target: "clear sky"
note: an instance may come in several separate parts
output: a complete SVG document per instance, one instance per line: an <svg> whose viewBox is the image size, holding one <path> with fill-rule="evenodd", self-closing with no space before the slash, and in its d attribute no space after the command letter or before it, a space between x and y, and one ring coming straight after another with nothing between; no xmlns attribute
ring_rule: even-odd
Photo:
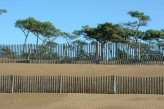
<svg viewBox="0 0 164 109"><path fill-rule="evenodd" d="M47 21L51 22L56 26L54 27L58 28L63 31L71 33L75 30L82 29L80 28L84 25L90 25L88 26L94 27L99 23L103 23L107 22L118 23L136 20L130 17L127 13L128 11L133 10L137 10L145 13L145 14L150 16L152 20L149 23L147 27L140 28L142 29L140 30L146 30L151 28L154 29L164 29L164 0L0 0L0 9L7 9L8 12L6 14L0 15L0 44L22 44L24 41L24 37L25 37L23 33L20 29L14 27L16 20L20 19L24 19L29 17L33 17L38 20L43 21ZM36 37L31 34L30 35L28 39L28 43L36 43ZM65 39L60 39L55 40L59 43L63 43Z"/></svg>

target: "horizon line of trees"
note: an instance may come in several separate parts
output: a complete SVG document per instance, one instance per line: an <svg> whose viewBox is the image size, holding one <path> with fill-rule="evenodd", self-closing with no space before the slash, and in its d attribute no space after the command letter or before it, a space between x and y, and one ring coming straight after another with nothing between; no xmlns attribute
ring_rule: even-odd
<svg viewBox="0 0 164 109"><path fill-rule="evenodd" d="M32 17L31 17L24 19L18 19L15 24L15 27L21 29L25 35L25 39L24 44L26 44L27 39L30 32L34 34L37 38L36 45L38 45L40 39L42 41L42 45L51 44L57 44L54 40L58 37L62 37L66 39L67 44L74 43L85 44L85 40L80 40L79 37L81 36L85 38L87 40L91 42L99 42L103 44L107 42L113 42L132 43L138 43L138 39L150 42L154 40L159 44L163 43L164 35L164 31L163 29L159 30L150 29L145 31L141 31L140 28L143 27L147 26L149 21L151 20L150 16L144 14L144 12L134 11L129 11L128 13L131 17L137 19L133 21L129 21L125 23L119 24L115 24L110 22L106 22L101 24L98 24L97 27L91 27L88 25L82 26L82 29L78 30L76 30L72 33L70 33L64 32L57 28L50 22L42 22Z"/></svg>
<svg viewBox="0 0 164 109"><path fill-rule="evenodd" d="M27 41L30 33L32 33L36 38L36 46L35 55L39 54L39 53L43 54L48 51L49 46L50 47L55 47L57 43L55 40L56 38L61 37L65 38L66 41L68 46L65 47L71 47L71 44L77 44L79 45L78 49L80 49L76 51L81 51L84 55L84 51L81 46L87 43L86 42L86 39L92 43L95 42L99 42L101 46L100 47L98 43L97 45L96 52L96 60L103 60L103 53L104 45L109 42L114 43L116 43L115 48L117 59L120 55L124 54L127 58L128 56L128 51L126 54L125 52L120 50L118 46L119 46L118 43L127 43L135 46L131 46L134 50L135 55L133 56L138 57L139 61L143 56L143 52L145 56L145 54L149 54L148 52L158 52L156 53L162 56L164 55L160 52L161 46L163 47L164 43L164 31L163 29L159 30L150 29L145 31L140 30L141 27L143 27L147 26L149 21L151 21L151 18L143 12L135 11L129 11L128 14L130 17L134 18L134 21L130 21L123 23L119 24L115 24L110 22L107 22L99 24L98 23L96 27L91 27L88 25L82 26L81 30L76 30L72 33L70 33L64 32L57 28L50 22L49 21L43 22L36 19L32 17L29 17L25 19L18 19L15 23L15 27L21 30L25 36L22 53L24 53L25 55L24 49L25 51ZM158 49L160 51L152 51L150 47L146 46L144 51L140 49L145 45L139 45L144 41L150 42L154 41L157 43ZM0 9L0 15L7 12L7 10ZM85 40L80 40L79 37L83 36ZM68 48L63 48L66 57L66 49ZM41 46L39 46L39 41L41 41ZM130 50L129 47L128 50ZM78 55L81 56L81 54ZM100 53L101 50L101 55Z"/></svg>
<svg viewBox="0 0 164 109"><path fill-rule="evenodd" d="M135 19L134 21L129 21L125 23L119 24L115 24L111 22L107 22L99 24L97 24L97 27L91 27L87 25L82 26L82 29L78 30L76 30L72 33L64 32L54 26L51 22L47 21L48 22L42 22L32 17L29 17L25 19L18 19L15 23L15 27L20 29L23 33L25 35L24 44L25 45L28 39L29 33L35 34L33 35L36 36L36 45L40 44L39 43L39 40L42 41L41 45L54 45L58 43L54 41L57 37L61 37L65 38L68 44L73 43L85 44L85 40L80 40L79 37L81 36L85 38L87 40L91 42L98 42L102 44L109 42L113 42L130 43L138 43L140 38L140 40L142 40L150 42L154 40L158 43L156 44L161 44L163 43L164 35L164 29L159 30L151 29L144 31L140 30L141 27L143 27L147 26L149 21L151 21L151 18L143 12L135 11L129 11L127 14L131 17ZM0 9L0 15L7 12L7 10L5 9Z"/></svg>

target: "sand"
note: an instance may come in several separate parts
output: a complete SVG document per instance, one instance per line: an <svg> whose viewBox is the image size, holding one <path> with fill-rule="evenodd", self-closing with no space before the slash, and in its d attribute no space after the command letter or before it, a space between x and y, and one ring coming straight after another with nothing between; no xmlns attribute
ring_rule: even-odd
<svg viewBox="0 0 164 109"><path fill-rule="evenodd" d="M1 93L0 96L1 100L0 105L0 109L164 109L164 96L162 95L142 95L128 94L130 95L124 94L125 95L119 94L114 94L116 95L110 94L80 94L70 93L64 94L50 93L52 94L46 93L47 94L42 93L38 94L39 93L33 93L5 94ZM0 64L0 75L62 75L83 76L106 75L110 75L133 76L164 76L164 67L162 66L157 66L150 65L138 66L136 65L132 66L110 65L80 65L58 64Z"/></svg>
<svg viewBox="0 0 164 109"><path fill-rule="evenodd" d="M0 64L0 75L28 75L26 76L35 75L44 75L49 76L56 75L64 75L81 76L85 76L110 75L130 76L164 76L164 66L160 66L156 65L155 66L151 65L130 65L132 66L126 65L101 65L91 64L93 65L87 64L89 65L85 64Z"/></svg>
<svg viewBox="0 0 164 109"><path fill-rule="evenodd" d="M163 109L164 107L164 96L158 95L114 95L86 94L0 94L1 101L0 104L0 109Z"/></svg>

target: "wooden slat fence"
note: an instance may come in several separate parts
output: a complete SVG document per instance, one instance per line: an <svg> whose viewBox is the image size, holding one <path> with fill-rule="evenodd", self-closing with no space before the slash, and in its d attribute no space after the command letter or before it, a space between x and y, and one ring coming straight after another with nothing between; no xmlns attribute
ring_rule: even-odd
<svg viewBox="0 0 164 109"><path fill-rule="evenodd" d="M0 76L0 93L87 93L108 94L164 94L164 77L133 77L117 76L111 75L113 76L96 76L90 77L82 76L84 77L68 76L23 76L11 75L8 75L4 76Z"/></svg>
<svg viewBox="0 0 164 109"><path fill-rule="evenodd" d="M13 45L0 45L0 63L31 63L58 64L64 64L62 63L69 64L97 64L118 65L118 64L125 65L132 65L130 64L140 65L144 64L153 65L157 64L160 65L164 65L164 45L150 44L139 44L141 43L135 44L115 43L109 43L111 42L103 44L99 43L91 43L82 45L74 44L59 44L54 46L42 45L29 44L25 45L21 44Z"/></svg>

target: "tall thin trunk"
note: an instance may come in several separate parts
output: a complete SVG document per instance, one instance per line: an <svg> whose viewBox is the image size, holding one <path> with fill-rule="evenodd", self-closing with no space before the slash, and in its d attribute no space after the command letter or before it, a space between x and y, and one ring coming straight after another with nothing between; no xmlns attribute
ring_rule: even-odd
<svg viewBox="0 0 164 109"><path fill-rule="evenodd" d="M29 31L27 31L27 35L23 29L22 28L23 34L24 32L25 38L23 48L23 54L25 49L25 48L27 40L29 33Z"/></svg>
<svg viewBox="0 0 164 109"><path fill-rule="evenodd" d="M138 36L138 30L140 26L138 25L135 32L135 41L137 44L138 40L137 42Z"/></svg>
<svg viewBox="0 0 164 109"><path fill-rule="evenodd" d="M135 39L136 45L137 47L138 40L137 42L138 36L138 30L140 26L140 24L138 24L138 25L135 32ZM137 48L136 46L134 49L134 57L137 58ZM140 52L138 54L140 57ZM139 56L138 59L140 58ZM139 20L139 22L140 22L140 21ZM139 47L139 49L140 49L140 48Z"/></svg>
<svg viewBox="0 0 164 109"><path fill-rule="evenodd" d="M138 47L138 59L141 60L141 44L139 42Z"/></svg>
<svg viewBox="0 0 164 109"><path fill-rule="evenodd" d="M101 60L102 62L104 57L103 54L104 56L103 50L105 43L101 43Z"/></svg>
<svg viewBox="0 0 164 109"><path fill-rule="evenodd" d="M115 51L116 58L116 62L119 58L117 57L119 56L118 49L118 43L116 41L116 47L115 45L116 49L115 47L116 53Z"/></svg>
<svg viewBox="0 0 164 109"><path fill-rule="evenodd" d="M129 60L129 56L130 50L130 44L128 44L127 56L127 59L125 60Z"/></svg>
<svg viewBox="0 0 164 109"><path fill-rule="evenodd" d="M37 38L36 47L36 53L38 53L38 49L39 41L39 34L37 32L37 36L36 34Z"/></svg>
<svg viewBox="0 0 164 109"><path fill-rule="evenodd" d="M159 52L160 50L160 43L159 39L157 39L158 47Z"/></svg>
<svg viewBox="0 0 164 109"><path fill-rule="evenodd" d="M25 49L28 36L27 34L25 37L25 39L23 47L23 54L25 50Z"/></svg>
<svg viewBox="0 0 164 109"><path fill-rule="evenodd" d="M39 38L39 34L37 34L37 40L36 45L38 48Z"/></svg>
<svg viewBox="0 0 164 109"><path fill-rule="evenodd" d="M96 44L96 56L97 54L96 59L96 63L99 64L100 62L100 43L98 41Z"/></svg>
<svg viewBox="0 0 164 109"><path fill-rule="evenodd" d="M36 36L37 36L36 46L36 50L35 57L38 58L37 56L38 52L39 47L38 49L39 39L39 34L37 32Z"/></svg>
<svg viewBox="0 0 164 109"><path fill-rule="evenodd" d="M63 58L64 62L66 62L67 56L67 45L65 44L63 44Z"/></svg>

